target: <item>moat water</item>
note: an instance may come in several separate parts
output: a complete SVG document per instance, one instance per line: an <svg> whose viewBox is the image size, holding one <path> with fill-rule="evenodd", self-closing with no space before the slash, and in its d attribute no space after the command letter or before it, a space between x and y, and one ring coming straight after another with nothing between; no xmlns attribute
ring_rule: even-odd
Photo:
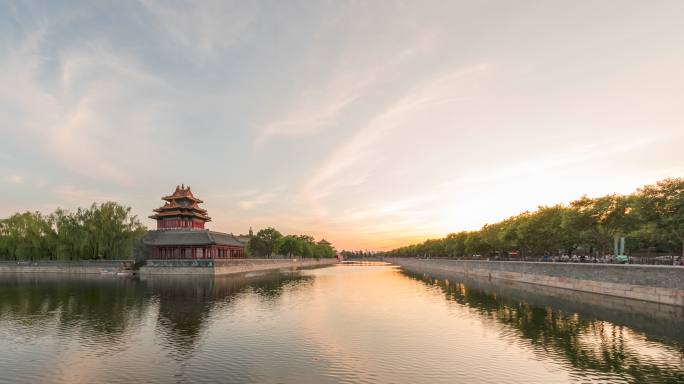
<svg viewBox="0 0 684 384"><path fill-rule="evenodd" d="M338 266L294 272L250 274L241 277L124 279L98 276L82 277L20 275L0 276L0 383L137 383L546 383L684 383L684 328L680 308L659 307L647 313L632 313L628 305L602 307L600 301L584 304L570 296L560 298L513 288L489 287L488 282L469 282L408 273L391 266Z"/></svg>

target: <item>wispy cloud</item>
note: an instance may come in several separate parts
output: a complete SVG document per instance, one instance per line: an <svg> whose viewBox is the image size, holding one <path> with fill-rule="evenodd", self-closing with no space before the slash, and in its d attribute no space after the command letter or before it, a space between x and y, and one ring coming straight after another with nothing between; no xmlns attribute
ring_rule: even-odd
<svg viewBox="0 0 684 384"><path fill-rule="evenodd" d="M53 191L60 201L62 206L66 206L71 208L82 207L86 206L92 203L103 203L109 201L120 201L121 199L119 195L104 193L93 188L84 188L73 185L62 185L57 187Z"/></svg>
<svg viewBox="0 0 684 384"><path fill-rule="evenodd" d="M368 68L341 68L333 73L332 78L322 85L316 84L302 90L293 100L288 102L289 105L285 112L257 128L257 133L254 146L260 147L273 138L279 136L289 136L305 134L328 128L332 123L339 123L339 116L346 108L359 99L377 79L382 66L372 66Z"/></svg>
<svg viewBox="0 0 684 384"><path fill-rule="evenodd" d="M392 80L404 65L434 48L435 34L433 30L426 28L407 39L399 52L390 52L392 60L381 60L366 62L363 58L366 54L353 50L343 51L332 65L328 76L323 79L312 78L309 83L285 102L286 107L284 111L270 117L269 121L258 126L254 144L258 148L273 138L280 136L296 136L321 131L336 125L340 127L343 121L351 120L348 115L359 114L360 108L352 108L355 103L363 104L363 100Z"/></svg>
<svg viewBox="0 0 684 384"><path fill-rule="evenodd" d="M6 86L0 93L0 99L13 118L6 122L6 128L15 134L24 137L71 171L98 180L107 181L129 186L133 185L135 176L129 171L135 160L128 155L143 156L154 148L155 141L145 138L154 130L161 115L158 103L145 97L168 90L163 81L148 73L130 57L114 54L104 46L95 45L83 50L63 51L58 58L62 69L53 81L40 80L53 72L44 70L44 59L41 54L43 41L48 29L39 29L28 36L8 54L0 64L3 68L0 79ZM139 99L133 100L128 97L130 91L136 92Z"/></svg>
<svg viewBox="0 0 684 384"><path fill-rule="evenodd" d="M147 0L140 1L144 6L154 17L157 22L162 36L168 37L171 43L184 51L193 52L192 59L199 63L211 61L222 55L224 51L237 44L244 35L253 21L258 7L256 2L211 0L202 2L201 7L188 3Z"/></svg>
<svg viewBox="0 0 684 384"><path fill-rule="evenodd" d="M264 205L270 203L276 196L276 194L268 192L266 193L260 193L249 196L243 199L238 202L238 207L242 210L250 210L256 207Z"/></svg>
<svg viewBox="0 0 684 384"><path fill-rule="evenodd" d="M24 176L16 174L15 174L8 176L6 179L6 181L12 184L21 184L23 183L25 179Z"/></svg>
<svg viewBox="0 0 684 384"><path fill-rule="evenodd" d="M416 114L421 109L431 105L450 102L463 102L464 96L460 94L458 83L467 77L479 75L487 69L486 63L459 69L424 80L407 91L405 95L374 118L362 128L349 140L338 147L332 154L315 172L306 184L305 189L307 195L314 199L323 197L335 190L359 184L366 179L371 169L370 165L375 152L373 145L384 139L389 139L394 129L405 123L409 116Z"/></svg>
<svg viewBox="0 0 684 384"><path fill-rule="evenodd" d="M290 136L303 134L326 128L330 124L335 121L335 118L342 110L359 97L361 88L350 87L345 89L337 89L330 94L313 92L306 92L306 95L301 98L294 110L288 112L286 116L268 124L258 129L259 131L255 140L255 147L261 147L272 138L278 136Z"/></svg>

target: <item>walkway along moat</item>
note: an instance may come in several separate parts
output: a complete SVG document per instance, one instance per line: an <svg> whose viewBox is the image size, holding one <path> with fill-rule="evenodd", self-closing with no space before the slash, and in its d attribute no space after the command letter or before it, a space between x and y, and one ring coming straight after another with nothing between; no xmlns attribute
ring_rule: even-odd
<svg viewBox="0 0 684 384"><path fill-rule="evenodd" d="M684 306L684 268L671 266L622 265L531 262L510 262L430 259L393 258L386 260L409 270L422 273L450 273L456 275L469 275L487 278L520 282L593 293L679 306Z"/></svg>

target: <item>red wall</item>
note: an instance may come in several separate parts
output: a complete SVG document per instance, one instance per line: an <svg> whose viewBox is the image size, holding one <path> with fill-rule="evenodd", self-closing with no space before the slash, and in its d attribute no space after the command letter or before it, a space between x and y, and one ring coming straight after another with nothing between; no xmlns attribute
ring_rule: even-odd
<svg viewBox="0 0 684 384"><path fill-rule="evenodd" d="M190 220L192 221L187 220L177 219L165 219L157 221L157 229L183 228L204 229L204 221L196 219Z"/></svg>

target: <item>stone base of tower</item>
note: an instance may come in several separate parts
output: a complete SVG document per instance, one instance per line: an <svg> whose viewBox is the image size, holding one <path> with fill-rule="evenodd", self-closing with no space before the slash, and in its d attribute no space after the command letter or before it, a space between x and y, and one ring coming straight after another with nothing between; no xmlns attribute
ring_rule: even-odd
<svg viewBox="0 0 684 384"><path fill-rule="evenodd" d="M334 257L329 259L251 259L205 260L189 260L185 259L177 260L148 260L145 266L141 267L139 271L139 275L184 275L207 276L218 276L272 270L295 270L303 268L309 268L332 265L338 262Z"/></svg>
<svg viewBox="0 0 684 384"><path fill-rule="evenodd" d="M166 229L149 231L142 242L149 248L148 258L154 260L205 260L246 258L246 242L231 234L204 230L182 229Z"/></svg>

